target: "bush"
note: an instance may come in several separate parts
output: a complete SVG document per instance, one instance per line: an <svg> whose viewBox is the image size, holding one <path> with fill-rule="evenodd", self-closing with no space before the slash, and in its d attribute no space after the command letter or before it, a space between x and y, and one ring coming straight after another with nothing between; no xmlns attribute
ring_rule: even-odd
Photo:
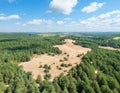
<svg viewBox="0 0 120 93"><path fill-rule="evenodd" d="M60 58L59 62L63 62L62 58L61 60Z"/></svg>
<svg viewBox="0 0 120 93"><path fill-rule="evenodd" d="M83 54L78 54L77 57L81 57L82 55Z"/></svg>
<svg viewBox="0 0 120 93"><path fill-rule="evenodd" d="M42 68L44 66L40 65L39 68Z"/></svg>
<svg viewBox="0 0 120 93"><path fill-rule="evenodd" d="M46 74L44 77L44 79L49 80L51 78L51 74Z"/></svg>
<svg viewBox="0 0 120 93"><path fill-rule="evenodd" d="M66 64L62 63L61 66L64 67L68 67L73 65L69 63L70 64Z"/></svg>
<svg viewBox="0 0 120 93"><path fill-rule="evenodd" d="M68 61L68 58L64 57L64 61Z"/></svg>

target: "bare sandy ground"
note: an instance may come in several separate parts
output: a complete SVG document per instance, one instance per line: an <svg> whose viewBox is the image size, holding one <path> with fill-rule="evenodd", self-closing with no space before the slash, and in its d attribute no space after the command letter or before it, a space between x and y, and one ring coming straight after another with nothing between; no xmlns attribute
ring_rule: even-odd
<svg viewBox="0 0 120 93"><path fill-rule="evenodd" d="M111 47L107 46L109 47L99 46L99 48L101 48L111 50L119 50L120 52L120 48L115 48Z"/></svg>
<svg viewBox="0 0 120 93"><path fill-rule="evenodd" d="M32 72L33 78L36 79L38 75L42 75L41 76L43 79L45 74L44 72L44 68L40 68L39 66L41 65L44 66L46 64L51 66L50 72L49 72L51 75L51 79L49 80L53 80L56 76L57 77L62 73L67 74L68 71L74 66L75 66L81 62L82 55L81 57L77 57L78 54L85 54L89 51L91 51L91 49L90 48L86 48L76 45L75 45L72 43L76 41L74 41L69 39L67 39L65 40L66 44L62 45L57 45L53 47L57 47L61 50L62 50L63 53L59 55L51 56L47 54L41 55L35 55L32 59L32 60L28 62L24 62L20 64L21 66L22 64L23 68L27 73L28 71ZM62 67L60 66L62 63L69 64L69 63L73 65L72 66L66 67ZM63 60L65 56L66 57L68 58L68 61L60 62L60 58L61 59ZM57 69L60 68L61 68L61 70ZM69 57L67 56L68 54L69 56ZM67 54L64 53L66 52Z"/></svg>

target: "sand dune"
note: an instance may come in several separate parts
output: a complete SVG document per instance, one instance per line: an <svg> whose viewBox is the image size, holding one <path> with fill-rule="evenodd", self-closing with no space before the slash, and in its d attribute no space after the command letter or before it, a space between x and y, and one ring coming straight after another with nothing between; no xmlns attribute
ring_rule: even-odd
<svg viewBox="0 0 120 93"><path fill-rule="evenodd" d="M41 76L43 79L45 74L44 72L44 68L39 68L40 65L44 66L46 64L51 66L51 69L49 73L51 74L51 79L49 80L53 80L56 76L57 77L62 73L67 74L68 71L74 66L75 66L81 62L82 55L81 57L77 57L78 54L85 54L89 51L91 51L91 49L90 48L86 48L76 45L75 45L72 43L76 41L74 41L69 39L67 39L65 40L66 44L61 45L57 45L53 47L57 47L61 50L62 50L63 53L59 55L51 56L47 54L41 55L35 55L32 59L31 61L22 63L19 65L22 65L25 71L28 72L28 71L32 72L32 74L34 78L35 79L36 79L38 75L42 75ZM62 63L69 64L69 63L73 65L72 66L66 67L62 67L60 66ZM68 61L60 62L60 59L64 59L64 57L67 57L68 59ZM60 70L58 69L59 67L63 69ZM68 54L69 56L69 57L67 56Z"/></svg>

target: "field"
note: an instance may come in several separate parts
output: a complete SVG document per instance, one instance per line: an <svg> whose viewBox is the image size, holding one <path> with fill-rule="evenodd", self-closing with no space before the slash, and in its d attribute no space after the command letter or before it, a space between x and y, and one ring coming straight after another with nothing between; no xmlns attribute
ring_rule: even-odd
<svg viewBox="0 0 120 93"><path fill-rule="evenodd" d="M49 34L51 33L44 33L42 34L37 34L40 36L45 37L52 36L56 36L56 34L51 34L53 33Z"/></svg>
<svg viewBox="0 0 120 93"><path fill-rule="evenodd" d="M120 38L120 37L114 37L113 40L119 40Z"/></svg>
<svg viewBox="0 0 120 93"><path fill-rule="evenodd" d="M56 45L53 47L58 47L61 51L62 49L62 54L53 56L47 54L41 55L35 55L31 61L26 62L19 64L23 66L24 70L28 72L28 71L32 72L34 78L36 79L38 75L41 75L43 79L45 74L44 72L44 68L40 68L40 64L42 67L46 64L50 66L51 66L50 72L51 76L51 80L52 80L56 77L57 77L62 73L67 74L67 73L70 69L78 64L80 64L82 56L88 52L88 51L92 51L91 50L90 48L86 48L76 45L75 45L72 43L76 41L74 41L69 39L67 39L65 40L66 44L62 45ZM61 67L62 62L63 63L65 64L69 64L72 66L66 67ZM60 62L60 60L64 60L64 58L68 58L67 59L66 61ZM77 57L78 54L84 54L80 57Z"/></svg>

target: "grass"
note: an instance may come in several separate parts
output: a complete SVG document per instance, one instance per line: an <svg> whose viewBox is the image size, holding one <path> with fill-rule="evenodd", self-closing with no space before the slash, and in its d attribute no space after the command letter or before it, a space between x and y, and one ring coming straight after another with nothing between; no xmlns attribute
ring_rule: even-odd
<svg viewBox="0 0 120 93"><path fill-rule="evenodd" d="M114 37L113 40L120 40L120 37Z"/></svg>
<svg viewBox="0 0 120 93"><path fill-rule="evenodd" d="M37 35L45 37L52 36L56 36L56 34L52 34L48 33L49 34L45 33L47 34L39 34Z"/></svg>

